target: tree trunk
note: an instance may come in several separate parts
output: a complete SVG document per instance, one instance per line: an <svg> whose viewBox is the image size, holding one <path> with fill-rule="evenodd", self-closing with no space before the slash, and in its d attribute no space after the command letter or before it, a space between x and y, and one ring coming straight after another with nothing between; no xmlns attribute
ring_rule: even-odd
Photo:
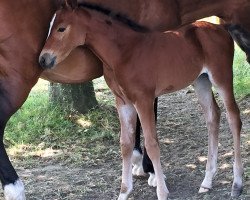
<svg viewBox="0 0 250 200"><path fill-rule="evenodd" d="M98 105L95 95L93 84L92 82L86 82L88 83L74 84L68 84L50 83L49 90L50 101L53 103L57 103L61 104L61 106L66 108L73 109L83 114L87 112Z"/></svg>

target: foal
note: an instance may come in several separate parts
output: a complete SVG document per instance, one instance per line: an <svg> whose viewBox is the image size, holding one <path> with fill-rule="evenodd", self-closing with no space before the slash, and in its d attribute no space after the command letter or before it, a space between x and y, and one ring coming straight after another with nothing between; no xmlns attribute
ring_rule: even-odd
<svg viewBox="0 0 250 200"><path fill-rule="evenodd" d="M138 113L142 126L147 151L155 170L158 199L163 200L167 199L169 192L166 186L160 162L160 151L157 138L154 115L154 98L162 94L176 91L193 84L199 100L205 114L209 135L209 147L205 178L201 185L200 191L208 191L212 186L212 179L217 169L218 133L219 128L220 110L214 98L211 88L212 84L217 88L225 106L231 131L233 135L235 155L234 172L234 180L232 188L232 196L239 196L242 190L242 176L243 170L240 152L240 141L241 121L238 107L234 99L232 77L232 66L234 47L232 39L223 27L203 22L198 22L175 31L170 31L165 33L151 32L145 28L115 15L110 16L100 7L93 7L89 9L79 7L75 5L68 5L56 13L56 18L50 35L40 55L39 63L46 63L51 67L64 60L71 50L80 45L86 45L104 62L104 75L107 83L115 95L117 108L121 125L121 135L120 139L123 162L122 181L119 200L127 199L132 190L132 164L131 159L133 150L136 115Z"/></svg>

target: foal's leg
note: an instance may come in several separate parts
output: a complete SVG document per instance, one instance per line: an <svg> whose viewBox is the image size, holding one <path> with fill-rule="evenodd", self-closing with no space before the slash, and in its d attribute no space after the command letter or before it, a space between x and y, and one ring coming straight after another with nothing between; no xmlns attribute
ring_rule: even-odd
<svg viewBox="0 0 250 200"><path fill-rule="evenodd" d="M234 197L238 196L242 193L243 187L243 182L242 178L243 172L243 168L240 149L240 134L242 126L242 123L240 117L240 112L234 97L233 90L233 86L232 82L230 83L227 81L225 84L217 85L218 89L219 89L219 93L223 100L223 102L225 106L227 114L227 118L230 128L231 131L233 135L234 145L234 153L235 157L233 169L234 174L234 178L232 187L231 196L235 196Z"/></svg>
<svg viewBox="0 0 250 200"><path fill-rule="evenodd" d="M208 192L212 187L212 180L217 170L218 145L218 136L220 120L220 110L214 98L211 88L211 83L208 78L207 74L203 74L195 81L194 86L194 88L198 98L198 100L202 108L205 115L206 122L208 130L208 158L206 166L206 172L205 177L203 181L199 190L199 193Z"/></svg>
<svg viewBox="0 0 250 200"><path fill-rule="evenodd" d="M140 136L141 130L141 125L138 115L137 117L136 124L135 141L135 146L133 151L132 160L133 169L132 170L132 174L135 176L144 176L147 174L144 172L143 165L143 161L144 155L142 151L141 144L141 140Z"/></svg>
<svg viewBox="0 0 250 200"><path fill-rule="evenodd" d="M127 200L131 192L133 187L132 176L132 156L134 144L134 136L136 125L136 118L137 116L136 111L133 105L131 104L125 104L118 99L120 98L117 98L117 110L118 110L121 127L121 134L120 138L121 152L123 161L122 172L122 181L120 194L118 200Z"/></svg>
<svg viewBox="0 0 250 200"><path fill-rule="evenodd" d="M147 98L141 98L142 100L138 102L137 102L135 106L138 114L141 121L143 132L145 140L145 146L147 150L149 157L152 161L155 172L155 174L157 182L157 196L159 200L166 200L168 196L169 192L166 186L164 177L160 161L160 150L157 137L156 130L155 122L154 113L153 99Z"/></svg>
<svg viewBox="0 0 250 200"><path fill-rule="evenodd" d="M133 153L133 161L132 159L133 167L133 172L132 170L133 175L138 176L145 176L148 172L150 176L149 177L148 182L150 186L156 186L156 182L154 172L153 164L148 155L145 146L143 154L142 151L140 144L140 140L141 124L138 116L137 119L136 132L135 143L135 147ZM158 100L158 96L155 100L154 105L155 121L157 121L157 116Z"/></svg>

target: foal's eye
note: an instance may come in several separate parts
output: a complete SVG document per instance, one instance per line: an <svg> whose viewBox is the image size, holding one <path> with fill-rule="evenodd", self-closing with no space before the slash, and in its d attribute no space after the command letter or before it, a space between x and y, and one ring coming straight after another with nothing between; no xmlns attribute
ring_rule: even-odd
<svg viewBox="0 0 250 200"><path fill-rule="evenodd" d="M67 29L63 27L60 28L59 27L57 31L59 32L63 32Z"/></svg>

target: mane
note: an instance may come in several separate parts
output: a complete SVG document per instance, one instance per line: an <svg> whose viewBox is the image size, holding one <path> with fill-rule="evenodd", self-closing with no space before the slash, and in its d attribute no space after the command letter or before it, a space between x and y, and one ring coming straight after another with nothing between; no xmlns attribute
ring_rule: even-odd
<svg viewBox="0 0 250 200"><path fill-rule="evenodd" d="M104 7L98 4L85 2L84 3L80 3L79 2L78 7L81 7L89 9L94 10L108 16L117 21L118 21L127 26L133 30L137 32L149 32L150 30L150 29L135 22L125 15L111 10L111 9Z"/></svg>

